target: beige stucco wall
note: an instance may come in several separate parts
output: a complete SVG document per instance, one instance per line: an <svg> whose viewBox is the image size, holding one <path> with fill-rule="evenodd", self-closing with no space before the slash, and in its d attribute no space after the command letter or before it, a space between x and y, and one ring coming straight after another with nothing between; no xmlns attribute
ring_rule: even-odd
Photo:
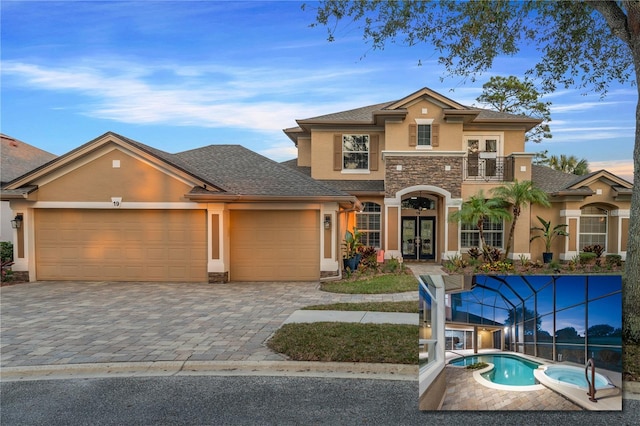
<svg viewBox="0 0 640 426"><path fill-rule="evenodd" d="M324 131L314 130L312 133L311 156L311 161L310 161L312 177L316 179L329 179L338 180L342 179L359 180L380 180L384 179L384 170L381 153L385 148L385 140L384 133L380 131L376 131L369 128L355 128L347 130ZM379 143L378 162L379 166L377 171L364 171L352 172L334 171L333 162L333 142L335 134L366 134L379 136Z"/></svg>
<svg viewBox="0 0 640 426"><path fill-rule="evenodd" d="M409 124L415 124L417 119L433 119L433 125L439 125L438 138L438 145L432 148L433 151L457 151L461 150L462 144L462 123L453 124L447 123L443 120L443 112L442 107L423 99L407 106L407 117L400 123L387 123L386 128L386 149L390 151L419 151L425 148L421 148L409 146ZM423 109L426 109L426 113L423 113Z"/></svg>
<svg viewBox="0 0 640 426"><path fill-rule="evenodd" d="M112 197L122 197L123 202L182 202L187 200L183 196L191 190L191 186L118 149L114 149L74 169L69 169L67 173L59 176L55 179L40 185L35 195L38 201L91 202L110 202ZM119 168L114 168L113 164L114 160L121 162Z"/></svg>
<svg viewBox="0 0 640 426"><path fill-rule="evenodd" d="M311 167L311 138L304 138L300 137L298 140L297 150L298 152L298 161L297 165L301 167Z"/></svg>

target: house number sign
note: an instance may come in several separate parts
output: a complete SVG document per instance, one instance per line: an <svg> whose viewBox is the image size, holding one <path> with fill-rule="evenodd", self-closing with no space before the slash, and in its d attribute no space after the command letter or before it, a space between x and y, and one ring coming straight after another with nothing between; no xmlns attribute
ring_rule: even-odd
<svg viewBox="0 0 640 426"><path fill-rule="evenodd" d="M122 203L122 197L113 197L111 198L112 202L112 207L115 208L120 208Z"/></svg>

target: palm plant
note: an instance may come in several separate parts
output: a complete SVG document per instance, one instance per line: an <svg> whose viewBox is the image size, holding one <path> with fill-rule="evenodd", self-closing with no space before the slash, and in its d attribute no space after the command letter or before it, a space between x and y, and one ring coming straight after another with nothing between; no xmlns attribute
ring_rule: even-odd
<svg viewBox="0 0 640 426"><path fill-rule="evenodd" d="M474 225L478 228L482 251L484 251L487 246L484 236L484 230L483 225L485 218L492 222L498 222L502 220L511 220L511 215L504 207L504 202L498 198L486 199L482 189L476 195L472 195L467 201L462 204L461 209L452 213L449 217L449 221L461 222L470 225Z"/></svg>
<svg viewBox="0 0 640 426"><path fill-rule="evenodd" d="M570 235L564 229L569 225L565 224L559 224L551 228L551 221L547 221L539 216L536 216L542 225L542 227L532 227L530 231L539 231L542 233L531 237L530 242L538 238L543 238L545 245L545 253L551 253L551 246L553 242L557 237L561 236L566 237Z"/></svg>
<svg viewBox="0 0 640 426"><path fill-rule="evenodd" d="M573 155L567 156L563 154L560 157L553 155L548 158L548 164L551 168L567 173L578 175L584 175L589 173L589 167L587 159L579 159Z"/></svg>
<svg viewBox="0 0 640 426"><path fill-rule="evenodd" d="M505 251L505 259L509 255L514 236L517 221L521 213L523 207L529 205L538 204L547 207L551 206L546 193L533 185L532 181L526 181L518 182L516 179L514 182L506 184L502 186L494 188L491 191L494 196L502 200L506 203L511 205L511 213L513 218L507 240Z"/></svg>

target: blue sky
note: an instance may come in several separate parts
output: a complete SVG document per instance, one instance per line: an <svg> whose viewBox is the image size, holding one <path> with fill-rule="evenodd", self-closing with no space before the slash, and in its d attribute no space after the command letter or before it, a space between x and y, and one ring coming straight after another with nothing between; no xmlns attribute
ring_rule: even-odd
<svg viewBox="0 0 640 426"><path fill-rule="evenodd" d="M313 10L302 11L301 2L215 1L61 2L1 1L2 39L1 132L58 155L63 154L110 130L171 153L213 144L240 144L279 162L296 157L295 147L281 129L296 126L295 120L398 99L427 86L461 103L474 105L483 85L492 75L519 76L537 59L535 50L512 58L500 58L491 72L478 77L476 82L446 75L428 46L408 47L390 44L384 51L372 51L363 41L361 33L353 24L341 27L334 43L327 42L326 28L309 28L315 17ZM554 136L549 142L527 144L527 151L549 150L549 154L572 154L590 161L592 171L605 168L631 181L637 91L635 86L614 84L605 98L576 89L560 90L546 99L553 103L551 129Z"/></svg>

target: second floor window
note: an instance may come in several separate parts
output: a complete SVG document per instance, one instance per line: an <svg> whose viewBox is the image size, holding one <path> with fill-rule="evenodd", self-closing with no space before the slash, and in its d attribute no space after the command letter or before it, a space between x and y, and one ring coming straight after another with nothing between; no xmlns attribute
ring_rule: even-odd
<svg viewBox="0 0 640 426"><path fill-rule="evenodd" d="M418 146L431 146L431 124L419 124L417 127L417 142Z"/></svg>
<svg viewBox="0 0 640 426"><path fill-rule="evenodd" d="M344 170L369 170L369 135L357 134L358 135L352 134L350 135L343 135L342 140L343 166Z"/></svg>

